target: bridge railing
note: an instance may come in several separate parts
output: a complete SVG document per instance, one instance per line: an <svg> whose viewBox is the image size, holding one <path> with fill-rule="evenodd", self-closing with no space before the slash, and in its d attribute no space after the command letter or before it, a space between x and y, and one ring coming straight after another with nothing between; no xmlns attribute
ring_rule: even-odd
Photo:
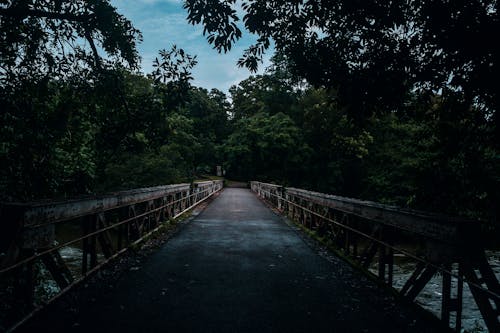
<svg viewBox="0 0 500 333"><path fill-rule="evenodd" d="M394 288L404 297L413 301L436 274L442 276L441 318L448 326L452 324L457 331L461 330L463 287L467 284L486 325L491 332L500 332L500 284L487 260L480 236L480 224L476 221L453 218L442 215L400 208L382 204L259 182L251 182L251 190L278 209L279 211L330 242L352 260L375 276L384 283ZM402 285L394 286L394 259L410 261L413 272Z"/></svg>
<svg viewBox="0 0 500 333"><path fill-rule="evenodd" d="M0 326L12 325L44 304L51 301L112 259L147 237L165 224L163 223L179 216L222 189L223 185L222 180L218 180L144 188L119 192L103 196L56 202L18 203L5 203L0 205L0 218L2 230L0 237L0 305Z"/></svg>

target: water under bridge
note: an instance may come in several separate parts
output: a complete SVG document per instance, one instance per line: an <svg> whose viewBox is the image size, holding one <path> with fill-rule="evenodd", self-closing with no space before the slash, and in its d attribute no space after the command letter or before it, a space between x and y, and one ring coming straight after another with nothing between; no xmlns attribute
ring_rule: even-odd
<svg viewBox="0 0 500 333"><path fill-rule="evenodd" d="M442 332L447 326L460 331L465 303L474 303L478 316L490 332L500 332L500 289L498 280L481 244L478 224L474 222L270 184L251 182L251 188L222 188L222 181L207 181L134 190L103 196L68 201L25 204L4 204L0 213L3 232L0 238L0 301L0 329L22 332L40 331L63 332L113 331L128 332L286 332L332 331L345 332ZM112 280L95 276L109 269L123 256L158 234L168 234L174 219L199 206L203 202L211 202L208 206L178 225L172 236L148 257L122 269ZM412 303L431 285L438 296L439 309L436 318ZM403 265L408 271L401 275Z"/></svg>

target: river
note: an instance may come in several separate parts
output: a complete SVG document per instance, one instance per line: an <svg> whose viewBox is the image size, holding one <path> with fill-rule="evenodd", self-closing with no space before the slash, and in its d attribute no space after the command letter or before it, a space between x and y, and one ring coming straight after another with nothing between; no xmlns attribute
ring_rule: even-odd
<svg viewBox="0 0 500 333"><path fill-rule="evenodd" d="M462 332L488 332L486 325L483 320L480 312L474 300L468 285L464 282L463 295ZM442 280L442 275L436 274L429 282L417 297L415 301L421 306L434 314L439 318L441 314ZM397 254L395 259L394 270L394 287L399 291L409 278L415 269L416 263L408 260L404 255ZM500 281L500 251L486 251L488 261ZM457 281L452 277L452 294L455 289ZM377 266L369 268L373 273L377 275ZM453 265L453 272L457 273L458 269L457 265ZM455 320L452 312L451 322L453 327Z"/></svg>

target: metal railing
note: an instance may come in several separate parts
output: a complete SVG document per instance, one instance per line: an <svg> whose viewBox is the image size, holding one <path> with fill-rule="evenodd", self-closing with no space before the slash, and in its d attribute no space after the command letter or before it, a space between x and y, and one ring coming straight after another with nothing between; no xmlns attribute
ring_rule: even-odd
<svg viewBox="0 0 500 333"><path fill-rule="evenodd" d="M110 261L147 237L164 225L168 221L176 218L222 189L223 181L219 180L152 187L119 192L103 196L58 202L18 203L0 204L0 224L3 231L0 237L0 326L14 328L44 306L52 301Z"/></svg>
<svg viewBox="0 0 500 333"><path fill-rule="evenodd" d="M454 329L460 332L462 315L462 303L464 283L468 285L484 321L490 332L500 332L500 285L487 259L480 238L480 226L477 221L465 220L419 211L403 209L377 203L347 198L272 184L251 181L251 190L275 207L282 213L325 238L344 253L387 285L394 288L394 266L395 254L399 254L406 259L414 262L413 273L397 291L404 297L413 301L438 272L442 277L441 319L448 327L454 320Z"/></svg>

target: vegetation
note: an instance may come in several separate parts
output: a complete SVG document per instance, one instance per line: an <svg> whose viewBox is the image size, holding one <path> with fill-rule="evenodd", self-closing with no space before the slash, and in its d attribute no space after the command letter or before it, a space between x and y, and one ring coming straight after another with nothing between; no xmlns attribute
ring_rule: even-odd
<svg viewBox="0 0 500 333"><path fill-rule="evenodd" d="M498 26L497 1L435 1L315 1L254 1L243 4L245 28L259 36L258 42L244 53L238 64L254 70L273 39L276 50L271 66L261 75L251 76L229 89L229 97L220 91L194 87L189 83L196 58L179 49L161 50L149 75L139 73L136 45L141 33L106 0L0 1L1 37L0 104L2 108L0 124L0 199L18 201L75 195L193 180L201 175L214 173L216 165L223 165L228 177L239 180L262 180L409 207L483 219L495 227L500 211L500 130L498 110L498 50L492 41ZM204 25L208 40L217 50L227 52L242 33L237 23L236 1L187 0L188 22Z"/></svg>
<svg viewBox="0 0 500 333"><path fill-rule="evenodd" d="M356 197L412 208L423 209L494 220L496 203L499 197L498 186L500 171L499 156L494 139L494 123L477 107L464 108L459 101L444 98L438 95L425 95L415 93L400 112L391 112L367 117L361 125L351 118L347 110L339 106L334 90L309 86L302 90L289 89L288 102L280 106L279 113L272 114L272 107L264 101L275 99L266 97L259 99L259 104L251 101L264 91L267 96L273 95L273 89L265 86L273 71L263 76L252 77L243 82L240 87L254 87L248 93L245 102L239 95L238 104L247 116L237 115L239 109L234 109L236 129L226 142L226 166L229 175L243 179L255 178L347 196ZM276 99L283 99L283 87L286 83L282 82L276 94Z"/></svg>

